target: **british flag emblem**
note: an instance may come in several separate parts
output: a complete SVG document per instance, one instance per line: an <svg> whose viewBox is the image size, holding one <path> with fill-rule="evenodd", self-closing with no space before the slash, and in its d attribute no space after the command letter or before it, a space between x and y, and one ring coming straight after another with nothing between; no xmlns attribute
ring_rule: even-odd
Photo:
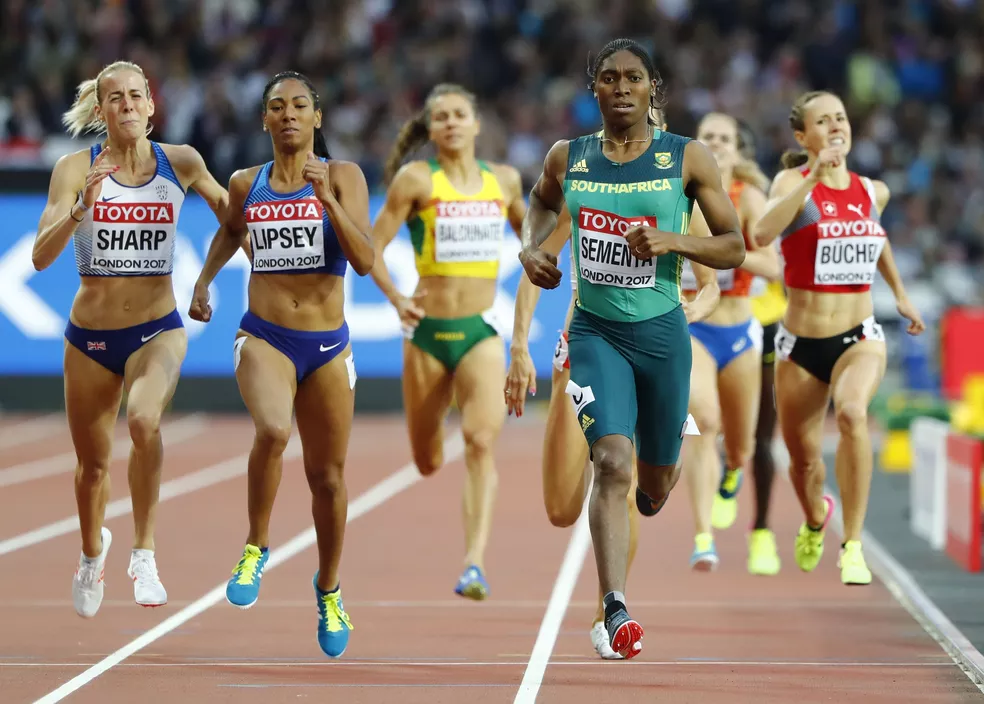
<svg viewBox="0 0 984 704"><path fill-rule="evenodd" d="M95 341L87 341L87 349L90 351L96 351L100 350L105 351L106 349L106 343L103 341L93 342Z"/></svg>
<svg viewBox="0 0 984 704"><path fill-rule="evenodd" d="M832 202L823 202L822 205L823 214L830 217L837 217L837 211L836 204Z"/></svg>

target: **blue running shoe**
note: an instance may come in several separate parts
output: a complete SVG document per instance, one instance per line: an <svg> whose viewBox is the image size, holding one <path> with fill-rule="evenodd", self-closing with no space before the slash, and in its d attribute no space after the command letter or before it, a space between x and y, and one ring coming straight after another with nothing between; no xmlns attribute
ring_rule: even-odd
<svg viewBox="0 0 984 704"><path fill-rule="evenodd" d="M318 572L314 577L313 583L318 604L319 617L318 622L318 641L322 651L329 657L338 659L346 650L349 638L349 634L354 628L344 608L339 584L332 592L325 592L318 587Z"/></svg>
<svg viewBox="0 0 984 704"><path fill-rule="evenodd" d="M713 537L710 533L700 533L695 536L694 548L690 560L690 565L693 570L705 572L713 571L717 566L719 561Z"/></svg>
<svg viewBox="0 0 984 704"><path fill-rule="evenodd" d="M480 568L474 565L470 565L465 570L459 579L455 588L455 594L478 601L486 599L489 594L489 586Z"/></svg>
<svg viewBox="0 0 984 704"><path fill-rule="evenodd" d="M269 548L261 548L247 543L242 557L232 572L232 578L228 581L226 589L226 598L229 603L241 609L248 609L257 602L263 569L269 558Z"/></svg>

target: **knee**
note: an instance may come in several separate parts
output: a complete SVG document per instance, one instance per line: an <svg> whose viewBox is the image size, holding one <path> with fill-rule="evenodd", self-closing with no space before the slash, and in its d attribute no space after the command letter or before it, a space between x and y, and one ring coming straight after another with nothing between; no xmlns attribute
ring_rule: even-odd
<svg viewBox="0 0 984 704"><path fill-rule="evenodd" d="M77 471L77 476L79 480L87 484L99 484L109 476L109 467L110 461L109 457L94 459L84 458L78 458Z"/></svg>
<svg viewBox="0 0 984 704"><path fill-rule="evenodd" d="M802 458L790 457L789 467L788 470L790 475L809 476L824 471L824 466L822 457L818 454L812 455Z"/></svg>
<svg viewBox="0 0 984 704"><path fill-rule="evenodd" d="M701 437L713 440L718 437L721 430L721 421L720 414L716 409L711 407L706 404L699 403L693 405L690 412L694 419L701 434Z"/></svg>
<svg viewBox="0 0 984 704"><path fill-rule="evenodd" d="M496 432L489 428L470 428L466 426L462 428L462 432L466 453L472 456L484 456L492 453L494 444L496 439Z"/></svg>
<svg viewBox="0 0 984 704"><path fill-rule="evenodd" d="M135 447L141 447L149 445L159 437L161 416L159 412L155 412L142 409L129 409L127 413L127 420L130 437Z"/></svg>
<svg viewBox="0 0 984 704"><path fill-rule="evenodd" d="M599 447L600 443L595 445L592 451L595 474L595 482L600 486L608 487L621 490L627 494L632 478L632 460L630 448L603 446Z"/></svg>
<svg viewBox="0 0 984 704"><path fill-rule="evenodd" d="M333 498L343 494L345 490L344 475L344 464L340 462L332 462L313 464L305 463L305 473L312 494L317 497Z"/></svg>
<svg viewBox="0 0 984 704"><path fill-rule="evenodd" d="M274 455L282 454L285 450L290 438L291 432L291 428L290 424L281 424L274 422L268 422L264 421L256 423L256 429L255 444L257 448L264 452Z"/></svg>
<svg viewBox="0 0 984 704"><path fill-rule="evenodd" d="M866 405L860 402L851 400L838 403L835 407L835 415L839 431L843 435L849 435L856 436L865 432L867 428L867 409Z"/></svg>
<svg viewBox="0 0 984 704"><path fill-rule="evenodd" d="M572 502L566 504L560 501L547 499L545 506L548 519L553 527L566 528L574 525L580 516L581 508L581 504Z"/></svg>
<svg viewBox="0 0 984 704"><path fill-rule="evenodd" d="M675 486L682 471L682 465L679 461L675 466L662 467L652 471L640 471L638 477L639 489L649 497L653 502L658 503L663 500Z"/></svg>

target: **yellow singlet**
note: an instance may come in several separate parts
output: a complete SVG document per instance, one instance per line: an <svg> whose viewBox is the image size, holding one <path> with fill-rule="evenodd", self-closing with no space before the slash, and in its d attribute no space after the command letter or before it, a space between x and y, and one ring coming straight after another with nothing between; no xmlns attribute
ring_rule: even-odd
<svg viewBox="0 0 984 704"><path fill-rule="evenodd" d="M452 185L436 160L427 161L431 169L432 183L431 197L426 206L408 221L418 275L496 279L505 232L506 206L503 193L495 174L485 162L479 161L483 181L482 188L474 195L463 195Z"/></svg>
<svg viewBox="0 0 984 704"><path fill-rule="evenodd" d="M765 290L758 295L754 296L750 299L754 316L764 326L777 322L783 317L787 306L787 301L782 280L765 282Z"/></svg>

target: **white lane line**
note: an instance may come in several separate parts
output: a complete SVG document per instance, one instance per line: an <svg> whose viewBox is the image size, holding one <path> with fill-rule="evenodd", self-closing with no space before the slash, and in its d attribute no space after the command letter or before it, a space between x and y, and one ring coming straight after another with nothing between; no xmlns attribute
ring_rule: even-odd
<svg viewBox="0 0 984 704"><path fill-rule="evenodd" d="M588 550L591 545L588 511L591 489L589 485L580 515L575 525L556 580L532 651L521 683L513 704L526 704L535 702L548 664Z"/></svg>
<svg viewBox="0 0 984 704"><path fill-rule="evenodd" d="M235 478L246 473L249 454L246 453L182 476L162 484L159 491L159 503ZM80 528L78 514L4 540L0 541L0 556L5 555L76 531ZM108 503L104 518L108 520L132 513L131 497L127 496ZM298 437L293 435L284 453L285 461L301 456L301 449Z"/></svg>
<svg viewBox="0 0 984 704"><path fill-rule="evenodd" d="M117 664L121 668L185 668L189 667L226 668L281 668L322 667L333 668L416 667L429 668L452 667L521 667L528 664L524 661L410 661L395 659L369 661L351 660L330 661L278 660L236 660L180 661L164 663L142 662ZM669 667L678 668L691 667L702 668L725 667L729 668L752 667L776 668L781 667L801 668L806 667L835 669L846 668L953 668L952 662L892 661L852 661L848 662L826 661L717 660L709 661L672 660L668 661L633 661L633 667ZM72 668L93 666L92 662L70 662L48 663L15 662L0 664L0 670L7 668ZM590 661L576 660L550 662L551 667L578 667L595 666L611 668L613 662L600 659Z"/></svg>
<svg viewBox="0 0 984 704"><path fill-rule="evenodd" d="M0 450L7 449L39 440L46 437L53 432L63 428L67 430L67 423L63 414L56 413L28 419L14 424L0 430Z"/></svg>
<svg viewBox="0 0 984 704"><path fill-rule="evenodd" d="M195 602L165 620L50 693L33 704L55 704L123 661L217 604L225 598L226 581L225 580ZM351 522L379 506L421 480L421 475L412 461L349 503L346 522ZM294 537L272 553L265 570L269 571L300 553L316 543L316 534L313 526ZM459 431L452 436L445 441L444 454L447 462L454 461L464 453L464 441Z"/></svg>
<svg viewBox="0 0 984 704"><path fill-rule="evenodd" d="M52 476L74 472L77 464L77 454L73 451L39 459L0 469L0 488ZM203 432L206 428L207 420L204 414L194 414L163 424L161 430L162 437L165 447L181 443ZM112 460L124 459L128 457L132 444L129 438L128 431L124 430L114 435Z"/></svg>

